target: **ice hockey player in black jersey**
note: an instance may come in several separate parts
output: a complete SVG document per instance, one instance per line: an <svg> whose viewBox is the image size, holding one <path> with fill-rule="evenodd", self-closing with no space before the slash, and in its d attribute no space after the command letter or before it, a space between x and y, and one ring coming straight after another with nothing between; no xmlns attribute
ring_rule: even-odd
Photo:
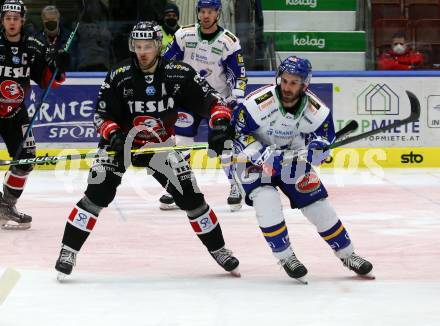
<svg viewBox="0 0 440 326"><path fill-rule="evenodd" d="M198 188L193 172L181 153L172 151L150 154L133 153L133 149L149 147L174 145L174 125L177 118L177 107L188 107L201 116L209 118L212 124L229 124L231 112L223 103L217 92L187 64L168 61L160 56L162 33L160 27L156 22L137 22L130 35L129 46L132 56L116 65L108 74L99 92L94 120L95 125L101 137L100 148L106 148L117 153L113 156L97 159L91 169L85 194L74 207L68 218L65 228L60 254L55 267L61 278L71 273L76 261L77 254L90 234L103 208L108 206L113 200L123 175L130 164L139 167L146 167L148 172L172 195L180 209L186 211L190 224L200 240L218 264L227 271L237 276L239 262L225 246L220 224L214 212L205 201L204 196Z"/></svg>
<svg viewBox="0 0 440 326"><path fill-rule="evenodd" d="M57 87L64 79L64 72L69 60L68 53L61 51L50 58L46 58L46 47L34 37L22 34L22 28L25 18L26 8L21 0L6 0L1 8L1 22L4 29L0 33L0 134L6 145L9 155L16 159L31 158L35 157L35 142L31 132L24 143L21 152L19 150L29 123L29 119L24 100L30 90L30 79L34 81L42 88L47 87L52 76L52 72L58 67L60 72L53 86ZM31 216L17 211L15 206L18 199L21 195L25 186L27 178L33 167L32 165L17 165L11 167L6 173L3 185L3 193L0 191L0 225L2 229L27 229L31 227Z"/></svg>

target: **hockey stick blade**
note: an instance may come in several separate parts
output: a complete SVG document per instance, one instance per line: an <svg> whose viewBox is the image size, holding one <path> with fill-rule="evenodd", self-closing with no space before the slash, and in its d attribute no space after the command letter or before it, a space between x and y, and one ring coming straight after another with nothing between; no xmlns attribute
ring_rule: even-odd
<svg viewBox="0 0 440 326"><path fill-rule="evenodd" d="M100 157L104 158L108 155L112 156L116 154L113 152L105 152L101 153L95 152L90 153L62 155L58 156L38 156L34 158L14 160L0 160L0 166L9 166L29 164L37 164L56 163L60 161L68 161L81 159L96 158ZM197 150L207 149L208 146L205 142L200 144L190 145L175 146L159 147L155 147L131 150L131 153L140 155L143 154L152 154L156 153L174 151Z"/></svg>
<svg viewBox="0 0 440 326"><path fill-rule="evenodd" d="M410 106L411 112L409 117L405 119L396 121L395 122L379 128L371 130L367 132L336 142L329 146L330 149L342 146L347 144L352 143L357 141L383 132L418 120L420 116L420 103L417 97L410 91L406 91L408 97L410 102Z"/></svg>
<svg viewBox="0 0 440 326"><path fill-rule="evenodd" d="M351 120L348 124L337 132L336 133L335 135L337 140L342 138L346 136L357 129L359 125L358 125L357 121L353 120Z"/></svg>

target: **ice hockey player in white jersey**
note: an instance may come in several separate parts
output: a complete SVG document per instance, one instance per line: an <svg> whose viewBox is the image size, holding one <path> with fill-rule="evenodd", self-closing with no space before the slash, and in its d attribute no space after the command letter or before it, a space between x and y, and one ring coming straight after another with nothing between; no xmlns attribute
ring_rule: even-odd
<svg viewBox="0 0 440 326"><path fill-rule="evenodd" d="M218 25L218 20L221 14L222 4L220 0L198 0L196 7L199 23L182 27L176 32L173 40L164 53L164 57L168 59L182 61L192 66L200 75L206 79L211 86L225 98L228 105L233 110L244 97L247 81L246 72L239 39L231 32ZM192 143L201 122L201 118L191 112L181 109L179 113L175 128L178 144ZM232 211L240 209L242 197L238 187L233 180L231 166L223 166L231 184L231 190L227 201ZM162 209L172 208L166 203L172 203L172 198L167 195L160 198Z"/></svg>
<svg viewBox="0 0 440 326"><path fill-rule="evenodd" d="M313 169L313 165L319 165L330 155L329 150L322 150L335 141L335 131L330 109L315 95L307 89L311 78L311 65L308 60L292 56L282 62L277 73L277 84L264 87L249 95L233 114L232 124L234 135L234 151L245 163L237 163L236 170L237 176L246 193L245 202L255 208L257 220L263 234L273 253L290 277L300 280L307 274L307 269L296 257L289 240L288 232L283 213L279 190L289 198L292 209L298 208L310 222L315 225L319 234L328 244L346 267L363 277L372 271L372 264L355 253L353 245L347 231L329 202L327 192L319 177ZM300 153L300 159L292 159L292 153Z"/></svg>

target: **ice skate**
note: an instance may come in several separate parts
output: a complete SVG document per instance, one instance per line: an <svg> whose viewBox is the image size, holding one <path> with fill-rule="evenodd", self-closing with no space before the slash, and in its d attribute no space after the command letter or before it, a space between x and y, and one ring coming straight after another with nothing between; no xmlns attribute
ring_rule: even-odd
<svg viewBox="0 0 440 326"><path fill-rule="evenodd" d="M8 202L3 198L3 195L0 191L0 228L7 230L25 230L31 228L32 217L26 214L17 211L15 205Z"/></svg>
<svg viewBox="0 0 440 326"><path fill-rule="evenodd" d="M76 258L77 252L70 248L64 245L63 245L61 249L60 254L56 262L55 269L59 272L57 276L57 280L60 281L64 280L68 275L70 275L76 263Z"/></svg>
<svg viewBox="0 0 440 326"><path fill-rule="evenodd" d="M375 276L370 273L373 267L373 266L370 262L359 256L354 253L352 253L349 257L345 258L341 258L341 260L345 266L349 269L353 271L359 276L363 278L370 279L375 279Z"/></svg>
<svg viewBox="0 0 440 326"><path fill-rule="evenodd" d="M173 210L178 209L180 208L176 205L174 200L171 194L167 193L164 193L160 198L159 200L160 204L159 208L162 210Z"/></svg>
<svg viewBox="0 0 440 326"><path fill-rule="evenodd" d="M283 259L280 259L280 264L284 269L286 272L290 277L295 279L302 284L308 284L307 280L304 278L307 273L308 272L306 268L297 258L293 252L292 255L287 258Z"/></svg>
<svg viewBox="0 0 440 326"><path fill-rule="evenodd" d="M233 255L232 251L227 249L223 247L223 248L220 249L209 253L211 254L211 255L221 267L225 269L225 271L229 272L234 276L239 277L241 276L239 270L238 265L239 267L239 260L235 257Z"/></svg>
<svg viewBox="0 0 440 326"><path fill-rule="evenodd" d="M242 196L238 185L234 183L231 186L229 195L227 199L227 202L232 212L240 210L242 206Z"/></svg>

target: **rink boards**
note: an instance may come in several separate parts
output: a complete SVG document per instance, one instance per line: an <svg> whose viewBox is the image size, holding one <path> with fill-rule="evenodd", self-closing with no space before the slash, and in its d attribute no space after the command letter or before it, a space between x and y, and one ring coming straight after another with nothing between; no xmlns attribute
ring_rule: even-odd
<svg viewBox="0 0 440 326"><path fill-rule="evenodd" d="M352 135L374 129L400 119L406 118L409 114L409 101L404 90L409 90L418 96L421 106L421 115L419 121L380 134L333 151L333 157L323 167L343 166L368 167L440 167L440 73L429 71L425 72L316 72L310 88L332 109L336 129L341 129L349 120L357 120L361 128ZM96 95L105 75L101 73L86 74L82 73L71 73L65 84L60 88L51 92L38 115L33 130L37 142L39 155L57 155L67 148L74 151L85 152L95 149L98 137L92 123ZM266 84L274 82L274 74L270 72L250 73L249 76L248 93ZM208 159L203 151L199 151L193 155L192 165L198 168L204 167L213 168L217 166L216 161ZM27 101L29 114L33 115L43 92L35 84ZM205 142L207 138L207 124L202 122L196 141ZM39 165L38 168L48 169L65 166L65 163ZM87 162L71 162L73 167L88 168ZM2 159L7 158L7 153L2 149L0 155Z"/></svg>

